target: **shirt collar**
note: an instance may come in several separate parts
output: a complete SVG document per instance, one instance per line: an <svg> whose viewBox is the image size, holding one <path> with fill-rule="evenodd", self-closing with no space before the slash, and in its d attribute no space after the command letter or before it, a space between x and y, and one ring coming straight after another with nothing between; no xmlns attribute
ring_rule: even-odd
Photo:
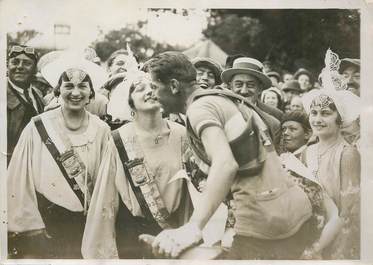
<svg viewBox="0 0 373 265"><path fill-rule="evenodd" d="M8 78L8 81L15 90L19 93L23 95L24 94L24 90L26 90L22 88L16 85ZM30 86L27 88L25 89L28 90L30 90L31 86L31 83Z"/></svg>

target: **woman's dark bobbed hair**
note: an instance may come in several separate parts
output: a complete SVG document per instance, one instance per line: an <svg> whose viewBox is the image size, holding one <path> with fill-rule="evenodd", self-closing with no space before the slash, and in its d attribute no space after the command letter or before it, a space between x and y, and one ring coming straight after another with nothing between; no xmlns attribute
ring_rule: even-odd
<svg viewBox="0 0 373 265"><path fill-rule="evenodd" d="M61 75L60 77L57 85L54 89L54 96L56 97L60 96L60 88L63 81L68 82L69 80L68 76L67 75L65 70ZM88 74L87 74L83 80L81 81L84 82L88 82L90 87L91 93L89 97L89 99L91 99L95 97L95 92L93 88L93 85L91 79Z"/></svg>

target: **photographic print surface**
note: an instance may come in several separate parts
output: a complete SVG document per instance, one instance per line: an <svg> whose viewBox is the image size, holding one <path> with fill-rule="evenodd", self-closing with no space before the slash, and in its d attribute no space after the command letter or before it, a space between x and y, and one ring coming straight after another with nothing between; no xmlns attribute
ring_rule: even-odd
<svg viewBox="0 0 373 265"><path fill-rule="evenodd" d="M365 154L369 152L369 138L365 136L368 101L360 77L363 61L363 46L364 10L360 5L331 6L271 6L213 5L195 7L190 5L170 7L114 1L107 4L90 4L86 2L27 1L5 2L1 4L7 10L2 29L3 43L2 123L5 127L2 133L2 191L2 257L9 265L16 259L81 260L98 259L279 260L360 260L367 244L364 234L368 212L364 210L367 200L362 184L368 167Z"/></svg>

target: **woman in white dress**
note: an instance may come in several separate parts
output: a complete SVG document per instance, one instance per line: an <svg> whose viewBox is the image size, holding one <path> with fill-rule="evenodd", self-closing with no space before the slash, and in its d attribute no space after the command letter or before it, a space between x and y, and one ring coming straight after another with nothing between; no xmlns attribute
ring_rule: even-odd
<svg viewBox="0 0 373 265"><path fill-rule="evenodd" d="M9 165L7 182L8 188L8 246L10 258L81 258L81 244L89 203L100 164L103 159L103 152L110 140L110 128L96 116L86 111L85 107L94 96L93 87L103 85L105 73L100 67L89 61L66 55L44 67L41 72L46 79L56 90L63 103L60 107L33 118L24 130L16 147Z"/></svg>
<svg viewBox="0 0 373 265"><path fill-rule="evenodd" d="M308 146L302 155L302 159L311 170L314 176L321 184L323 188L336 205L343 224L342 230L332 244L324 253L324 258L341 259L359 259L360 247L360 169L361 169L359 153L355 147L346 142L341 133L341 128L352 122L358 118L359 98L348 91L344 90L339 91L322 89L323 90L314 90L305 95L303 99L305 108L309 114L309 119L313 134L319 140L316 144Z"/></svg>
<svg viewBox="0 0 373 265"><path fill-rule="evenodd" d="M174 122L162 118L160 110L161 105L152 92L151 76L140 71L130 84L129 93L129 105L132 109L133 121L124 125L113 132L113 138L106 150L89 211L83 242L82 251L84 258L147 258L151 256L139 242L138 237L141 234L157 235L162 229L177 227L187 221L191 207L185 181L181 179L171 180L176 174L185 174L186 161L185 157L186 149L186 131L184 127Z"/></svg>

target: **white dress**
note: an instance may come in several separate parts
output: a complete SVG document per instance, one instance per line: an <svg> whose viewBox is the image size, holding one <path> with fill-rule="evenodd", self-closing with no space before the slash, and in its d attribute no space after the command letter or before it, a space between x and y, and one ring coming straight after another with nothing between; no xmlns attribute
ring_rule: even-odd
<svg viewBox="0 0 373 265"><path fill-rule="evenodd" d="M116 217L118 212L119 198L129 210L133 216L144 217L138 202L126 176L116 147L112 140L105 153L103 162L100 168L97 182L88 214L86 226L83 239L82 252L84 258L118 258L118 252L116 242L116 232L115 227ZM170 182L172 178L178 171L183 169L183 154L186 147L186 136L185 128L178 124L168 121L170 131L168 136L162 137L157 144L151 140L140 139L136 134L132 123L127 124L118 129L122 140L125 146L130 160L139 157L135 154L143 153L147 169L153 175L164 203L169 213L175 212L183 202L187 194L183 193L183 181L180 179ZM181 213L180 220L181 219L187 220L188 210Z"/></svg>
<svg viewBox="0 0 373 265"><path fill-rule="evenodd" d="M46 228L48 233L48 228L43 220L43 218L38 200L39 195L43 196L47 201L72 213L84 212L84 207L76 195L67 182L46 146L42 141L33 120L32 120L25 128L18 142L8 168L8 176L7 180L8 190L8 231L19 233ZM94 115L87 113L89 118L87 130L83 133L79 134L71 134L63 127L61 109L57 109L41 114L40 117L45 127L50 138L60 152L62 153L69 148L62 139L67 137L70 140L71 146L79 155L86 168L88 174L80 175L75 179L81 190L84 191L86 204L88 205L101 161L103 160L103 152L106 148L109 142L110 136L110 130L108 126Z"/></svg>

